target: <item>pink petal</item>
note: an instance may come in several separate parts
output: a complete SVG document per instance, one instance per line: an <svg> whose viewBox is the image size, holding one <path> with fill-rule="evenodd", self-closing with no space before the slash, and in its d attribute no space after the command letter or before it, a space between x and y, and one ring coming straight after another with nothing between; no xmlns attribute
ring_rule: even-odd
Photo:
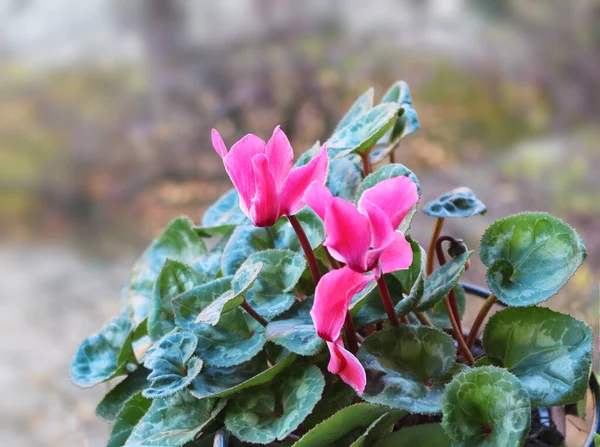
<svg viewBox="0 0 600 447"><path fill-rule="evenodd" d="M327 342L331 357L328 365L328 369L331 373L339 375L343 381L352 387L358 394L363 394L366 384L366 373L362 365L355 356L344 348L342 339L340 337L335 343Z"/></svg>
<svg viewBox="0 0 600 447"><path fill-rule="evenodd" d="M415 183L408 177L403 176L384 180L363 192L358 204L358 208L361 212L365 212L365 204L367 201L377 206L388 216L392 223L393 228L396 230L404 218L412 208L418 202L418 192Z"/></svg>
<svg viewBox="0 0 600 447"><path fill-rule="evenodd" d="M315 291L315 297L313 306L310 313L319 338L320 337L327 341L333 341L337 339L343 326L350 302L353 296L362 290L373 277L364 275L345 267L340 269L330 271L320 279Z"/></svg>
<svg viewBox="0 0 600 447"><path fill-rule="evenodd" d="M352 269L358 272L365 272L369 270L367 264L367 252L369 249L371 240L369 219L364 215L358 212L357 208L352 204L340 198L333 198L327 208L325 216L325 228L327 236L323 244L328 248L332 256L337 260L346 264Z"/></svg>
<svg viewBox="0 0 600 447"><path fill-rule="evenodd" d="M327 208L333 199L333 196L331 192L323 183L314 182L309 185L304 194L303 199L319 216L323 220L325 220L325 214Z"/></svg>
<svg viewBox="0 0 600 447"><path fill-rule="evenodd" d="M224 158L228 153L227 149L221 136L217 130L216 129L212 129L211 134L211 138L213 146L218 155L222 158Z"/></svg>
<svg viewBox="0 0 600 447"><path fill-rule="evenodd" d="M300 211L305 205L303 197L309 186L314 182L322 185L326 182L328 163L328 157L325 143L321 148L318 155L305 165L297 167L291 170L284 184L281 196L281 211L282 215L293 215ZM321 203L324 199L320 198L315 201ZM328 196L332 195L326 187Z"/></svg>
<svg viewBox="0 0 600 447"><path fill-rule="evenodd" d="M254 174L252 170L252 158L256 155L264 152L265 145L264 141L255 135L248 134L233 145L230 151L224 158L224 162L225 168L240 196L240 207L244 213L250 218L250 209L255 192L255 183Z"/></svg>
<svg viewBox="0 0 600 447"><path fill-rule="evenodd" d="M402 232L397 231L395 234L395 241L391 244L381 253L380 260L380 268L383 273L388 273L400 270L408 269L412 263L413 255L411 247L409 243Z"/></svg>
<svg viewBox="0 0 600 447"><path fill-rule="evenodd" d="M285 133L277 126L274 131L272 136L266 145L264 153L269 160L271 170L273 174L278 190L280 191L284 183L286 178L290 172L293 162L294 153L291 145Z"/></svg>
<svg viewBox="0 0 600 447"><path fill-rule="evenodd" d="M252 205L250 211L250 218L257 227L265 227L272 226L279 219L279 200L277 192L276 183L270 170L269 161L267 157L263 154L257 154L252 159L252 163L256 184L256 188L255 195L252 199Z"/></svg>

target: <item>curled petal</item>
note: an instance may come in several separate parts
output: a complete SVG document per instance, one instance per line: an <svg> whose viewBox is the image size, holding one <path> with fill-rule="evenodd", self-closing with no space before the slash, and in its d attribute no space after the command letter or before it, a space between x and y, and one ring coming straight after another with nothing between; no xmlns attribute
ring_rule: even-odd
<svg viewBox="0 0 600 447"><path fill-rule="evenodd" d="M252 164L256 185L255 195L252 199L252 203L250 211L250 218L256 226L261 227L273 226L279 217L279 201L277 192L276 183L270 170L268 158L263 154L257 154L252 159Z"/></svg>
<svg viewBox="0 0 600 447"><path fill-rule="evenodd" d="M213 146L218 155L223 159L228 153L227 149L221 136L217 130L216 129L212 129L211 134L211 138Z"/></svg>
<svg viewBox="0 0 600 447"><path fill-rule="evenodd" d="M325 214L328 207L333 199L333 196L331 192L324 184L317 182L312 182L305 191L303 199L319 216L323 220L325 220Z"/></svg>
<svg viewBox="0 0 600 447"><path fill-rule="evenodd" d="M270 168L276 183L278 191L280 191L292 167L294 154L292 147L285 133L277 126L274 131L272 136L266 144L264 152L269 160Z"/></svg>
<svg viewBox="0 0 600 447"><path fill-rule="evenodd" d="M342 339L340 337L335 343L331 342L327 342L331 357L328 365L328 369L331 373L339 375L343 381L352 387L357 393L362 394L366 385L366 373L362 365L355 356L344 348Z"/></svg>
<svg viewBox="0 0 600 447"><path fill-rule="evenodd" d="M345 263L352 269L358 272L365 272L369 270L367 263L367 253L369 249L371 240L369 219L364 215L358 212L357 208L352 204L340 198L333 198L327 208L325 216L325 228L327 236L323 244L328 248L332 256L337 260Z"/></svg>
<svg viewBox="0 0 600 447"><path fill-rule="evenodd" d="M410 245L403 233L397 231L395 234L395 240L381 253L380 260L380 268L383 273L388 273L400 270L408 269L412 263L413 257L413 253Z"/></svg>
<svg viewBox="0 0 600 447"><path fill-rule="evenodd" d="M306 204L303 197L309 186L314 182L318 184L324 185L327 176L328 160L326 146L324 143L318 155L305 165L292 169L284 184L281 196L281 213L284 215L293 215L300 211ZM332 196L326 186L327 191L324 195ZM324 202L322 197L314 201L317 202Z"/></svg>
<svg viewBox="0 0 600 447"><path fill-rule="evenodd" d="M398 228L403 219L418 201L418 192L415 184L409 177L403 176L384 180L380 182L373 187L366 190L362 195L358 204L358 209L362 212L366 212L365 208L368 201L377 206L386 214L392 223L394 230Z"/></svg>
<svg viewBox="0 0 600 447"><path fill-rule="evenodd" d="M254 174L251 168L253 156L264 152L265 145L264 141L255 135L248 134L232 146L230 152L223 158L224 162L225 168L240 196L240 207L244 213L251 219L250 212L252 201L256 191Z"/></svg>
<svg viewBox="0 0 600 447"><path fill-rule="evenodd" d="M372 276L365 275L354 271L347 267L333 270L323 276L316 287L314 303L310 313L317 332L318 336L327 341L333 341L339 338L341 330L343 326L350 302L353 296L361 291L372 278Z"/></svg>

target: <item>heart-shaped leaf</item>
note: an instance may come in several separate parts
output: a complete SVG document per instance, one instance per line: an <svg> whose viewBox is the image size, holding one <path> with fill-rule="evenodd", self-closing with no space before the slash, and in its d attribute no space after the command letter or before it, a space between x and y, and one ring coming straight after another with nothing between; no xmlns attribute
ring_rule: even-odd
<svg viewBox="0 0 600 447"><path fill-rule="evenodd" d="M201 236L206 237L219 236L223 235L238 225L250 223L249 219L244 215L239 206L239 195L235 189L231 189L217 200L217 201L206 210L202 220L202 227L194 228Z"/></svg>
<svg viewBox="0 0 600 447"><path fill-rule="evenodd" d="M149 372L145 367L140 367L127 376L110 391L104 397L96 408L96 414L108 423L113 424L118 413L129 398L147 388L149 384L147 377Z"/></svg>
<svg viewBox="0 0 600 447"><path fill-rule="evenodd" d="M425 311L433 307L440 302L443 298L449 294L450 290L456 286L465 269L466 264L473 251L469 251L462 254L451 260L436 270L425 280L423 297L421 299L418 306L418 310Z"/></svg>
<svg viewBox="0 0 600 447"><path fill-rule="evenodd" d="M366 388L362 396L367 402L386 405L394 408L421 413L435 413L440 411L440 402L444 387L449 380L448 373L451 369L456 352L453 339L448 335L431 327L402 325L387 329L369 336L359 349L358 358L365 368L367 376Z"/></svg>
<svg viewBox="0 0 600 447"><path fill-rule="evenodd" d="M139 393L134 395L124 403L123 407L116 416L112 431L108 442L107 447L120 447L124 446L131 433L140 420L147 412L152 402L151 400L144 397Z"/></svg>
<svg viewBox="0 0 600 447"><path fill-rule="evenodd" d="M436 327L443 328L451 328L452 326L448 316L447 308L443 301L439 301L433 308L429 309L426 313L430 320ZM454 290L457 305L461 319L464 314L466 307L466 297L463 288L459 285L455 285Z"/></svg>
<svg viewBox="0 0 600 447"><path fill-rule="evenodd" d="M227 368L207 367L203 369L200 375L198 375L192 384L191 391L192 395L198 398L213 397L225 397L239 392L245 389L261 385L270 382L294 362L296 355L294 354L285 353L279 361L274 365L267 367L266 357L260 354L249 361L233 367Z"/></svg>
<svg viewBox="0 0 600 447"><path fill-rule="evenodd" d="M197 344L197 339L195 335L188 332L178 332L167 335L153 345L146 353L144 359L144 365L153 372L147 377L151 384L143 393L144 397L151 398L165 398L187 387L198 374L202 367L202 361L197 357L193 357Z"/></svg>
<svg viewBox="0 0 600 447"><path fill-rule="evenodd" d="M71 379L76 386L83 388L91 387L127 372L127 364L135 359L131 346L134 324L131 319L124 317L114 317L107 322L99 332L87 338L79 347L71 364L70 371Z"/></svg>
<svg viewBox="0 0 600 447"><path fill-rule="evenodd" d="M327 377L325 388L322 397L311 413L302 424L305 430L309 430L332 416L339 411L353 403L356 397L356 393L351 387L341 380L340 376L331 376Z"/></svg>
<svg viewBox="0 0 600 447"><path fill-rule="evenodd" d="M430 424L419 425L403 427L399 430L392 433L382 438L373 444L373 447L387 447L408 446L431 447L451 447L451 441L444 431L440 424Z"/></svg>
<svg viewBox="0 0 600 447"><path fill-rule="evenodd" d="M360 160L358 156L351 156L330 160L329 165L329 172L327 181L327 185L333 195L348 201L353 201L363 178L363 172L360 164Z"/></svg>
<svg viewBox="0 0 600 447"><path fill-rule="evenodd" d="M319 369L313 365L299 365L292 369L288 369L274 380L269 387L252 388L233 396L228 404L225 422L227 429L235 436L243 441L252 443L267 444L276 440L282 440L289 434L294 431L311 412L321 397L325 383L323 376Z"/></svg>
<svg viewBox="0 0 600 447"><path fill-rule="evenodd" d="M155 239L135 265L125 293L125 302L132 309L134 320L138 322L142 321L148 314L149 303L152 298L152 290L164 263L167 258L189 264L197 257L206 252L206 248L204 242L196 233L193 228L193 223L187 218L181 217L172 221L160 237Z"/></svg>
<svg viewBox="0 0 600 447"><path fill-rule="evenodd" d="M373 108L374 100L374 88L369 88L366 92L361 95L353 104L349 110L339 122L335 130L337 132L357 119L357 118Z"/></svg>
<svg viewBox="0 0 600 447"><path fill-rule="evenodd" d="M147 412L133 430L127 442L127 446L139 445L160 447L171 446L180 446L194 439L199 432L220 413L227 401L223 399L196 399L189 392L185 391L164 399L155 399Z"/></svg>
<svg viewBox="0 0 600 447"><path fill-rule="evenodd" d="M268 319L280 314L289 309L295 301L296 297L292 291L306 267L306 260L301 254L288 250L268 250L251 254L240 268L252 268L253 265L262 264L263 266L252 286L246 291L246 299L252 308L262 316Z"/></svg>
<svg viewBox="0 0 600 447"><path fill-rule="evenodd" d="M585 324L568 315L561 314L546 308L535 307L508 308L495 313L486 325L483 338L484 349L491 361L506 368L520 379L530 396L532 405L541 407L560 406L577 401L585 396L590 372L593 341L592 330Z"/></svg>
<svg viewBox="0 0 600 447"><path fill-rule="evenodd" d="M327 142L327 148L335 152L340 151L339 155L349 153L363 153L368 152L377 141L394 125L400 106L395 103L388 103L379 105L360 115L349 123L335 132Z"/></svg>
<svg viewBox="0 0 600 447"><path fill-rule="evenodd" d="M531 408L529 395L519 380L505 369L492 366L485 366L467 370L457 375L447 387L442 400L443 420L442 424L445 431L455 444L467 447L521 446L527 437L530 427Z"/></svg>
<svg viewBox="0 0 600 447"><path fill-rule="evenodd" d="M306 299L302 302L295 305L288 311L275 320L270 322L266 328L265 333L267 340L284 347L290 351L305 356L311 356L316 354L324 347L324 341L318 337L311 317L309 313L313 304L313 299Z"/></svg>
<svg viewBox="0 0 600 447"><path fill-rule="evenodd" d="M356 438L350 445L350 447L359 447L372 446L374 441L380 438L385 433L387 433L393 429L396 422L400 419L407 415L407 411L395 410L381 416L370 424L365 431Z"/></svg>
<svg viewBox="0 0 600 447"><path fill-rule="evenodd" d="M223 252L227 244L233 233L234 229L229 229L209 251L195 258L191 265L195 269L204 274L211 279L213 279L218 276L221 270L222 258Z"/></svg>
<svg viewBox="0 0 600 447"><path fill-rule="evenodd" d="M164 264L156 282L154 288L148 316L148 333L152 341L156 341L173 330L175 327L174 315L171 302L174 297L195 287L203 284L209 281L208 277L189 266L180 262L167 259Z"/></svg>
<svg viewBox="0 0 600 447"><path fill-rule="evenodd" d="M347 444L340 444L340 441L345 441L345 437L355 431L366 429L376 420L390 412L390 409L382 406L365 403L361 403L346 407L342 409L304 434L301 439L294 444L294 447L313 447L349 445Z"/></svg>
<svg viewBox="0 0 600 447"><path fill-rule="evenodd" d="M383 166L378 170L366 177L360 186L356 196L356 204L364 192L368 189L373 187L382 181L391 178L405 176L411 179L417 187L419 197L421 193L420 185L416 175L402 164L395 163ZM399 226L398 230L406 233L410 227L410 224L416 210L417 205L410 211Z"/></svg>
<svg viewBox="0 0 600 447"><path fill-rule="evenodd" d="M186 331L193 331L198 325L204 323L196 323L198 316L227 292L231 291L232 284L232 277L223 277L193 288L179 295L172 300L172 307L174 312L176 325Z"/></svg>
<svg viewBox="0 0 600 447"><path fill-rule="evenodd" d="M487 210L486 206L478 199L470 188L464 187L458 187L442 195L438 198L429 202L424 209L425 214L440 218L463 217L468 217L480 214L485 214Z"/></svg>
<svg viewBox="0 0 600 447"><path fill-rule="evenodd" d="M486 280L492 292L503 302L512 306L524 306L536 304L547 299L556 293L576 271L588 254L581 238L572 228L559 219L544 213L521 213L494 222L485 232L481 241L479 254L482 261L489 269L487 273Z"/></svg>

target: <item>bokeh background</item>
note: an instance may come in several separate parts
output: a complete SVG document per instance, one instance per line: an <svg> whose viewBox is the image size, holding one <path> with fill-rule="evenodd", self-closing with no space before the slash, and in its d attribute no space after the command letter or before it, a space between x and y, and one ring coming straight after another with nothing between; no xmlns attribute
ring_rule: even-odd
<svg viewBox="0 0 600 447"><path fill-rule="evenodd" d="M104 445L109 428L95 417L93 408L106 388L80 391L68 382L68 364L79 343L119 310L119 295L134 259L169 220L183 213L199 222L204 209L231 186L210 143L210 127L218 127L228 144L250 131L267 139L277 123L288 133L298 154L327 136L356 97L373 85L379 98L394 80L407 80L423 128L402 142L395 158L415 171L422 184L424 202L465 183L490 207L487 216L448 222L445 233L464 238L473 249L486 226L497 218L523 210L546 210L566 220L582 234L590 253L586 263L550 305L597 326L600 231L600 0L343 0L319 1L233 0L216 2L207 0L4 0L0 2L0 391L0 444L15 447ZM413 234L426 246L433 222L420 213L413 226ZM482 283L483 267L477 260L468 274L472 281Z"/></svg>

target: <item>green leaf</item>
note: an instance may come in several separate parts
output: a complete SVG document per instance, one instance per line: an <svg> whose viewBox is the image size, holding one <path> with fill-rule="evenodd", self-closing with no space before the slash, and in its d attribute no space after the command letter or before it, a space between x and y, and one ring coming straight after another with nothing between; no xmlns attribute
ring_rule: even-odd
<svg viewBox="0 0 600 447"><path fill-rule="evenodd" d="M113 424L118 413L128 399L146 388L149 384L147 377L149 372L145 367L140 367L127 376L110 391L104 397L96 408L96 414L101 418L107 422Z"/></svg>
<svg viewBox="0 0 600 447"><path fill-rule="evenodd" d="M128 362L134 359L131 349L131 341L134 325L131 319L124 317L114 317L107 322L99 332L88 337L79 347L71 364L70 371L71 379L76 386L83 388L91 387L127 372L126 367Z"/></svg>
<svg viewBox="0 0 600 447"><path fill-rule="evenodd" d="M450 290L456 286L465 269L466 264L473 251L469 251L462 254L451 260L436 270L425 280L423 297L421 299L418 306L418 310L425 311L433 307L449 294Z"/></svg>
<svg viewBox="0 0 600 447"><path fill-rule="evenodd" d="M340 153L363 153L368 152L377 141L394 125L400 106L394 103L385 103L377 106L355 118L352 122L341 128L332 135L327 144L328 149L335 152L340 151Z"/></svg>
<svg viewBox="0 0 600 447"><path fill-rule="evenodd" d="M186 331L192 331L199 325L204 323L196 323L197 317L218 299L231 290L232 284L232 277L223 277L193 288L173 298L172 303L172 307L174 312L176 325Z"/></svg>
<svg viewBox="0 0 600 447"><path fill-rule="evenodd" d="M359 117L365 113L373 108L374 100L374 88L369 88L366 92L361 95L354 103L346 114L339 122L335 130L337 132L354 121Z"/></svg>
<svg viewBox="0 0 600 447"><path fill-rule="evenodd" d="M254 263L244 263L238 270L231 281L231 285L232 289L225 292L219 297L201 311L196 318L195 323L205 323L213 326L217 324L220 319L222 314L240 306L243 302L245 296L244 292L253 285L264 265L261 261Z"/></svg>
<svg viewBox="0 0 600 447"><path fill-rule="evenodd" d="M225 368L208 367L203 369L200 375L198 375L192 384L191 391L192 395L198 398L213 397L225 397L239 392L245 389L269 383L295 361L296 355L292 354L287 354L274 365L265 369L267 365L265 356L259 355L249 361L233 367Z"/></svg>
<svg viewBox="0 0 600 447"><path fill-rule="evenodd" d="M189 392L185 391L164 399L155 399L147 412L134 429L126 444L128 446L138 445L162 447L167 446L180 446L189 441L193 440L200 431L219 414L227 402L223 399L196 399Z"/></svg>
<svg viewBox="0 0 600 447"><path fill-rule="evenodd" d="M378 170L366 177L360 187L356 195L356 204L364 192L368 189L373 187L382 181L391 178L405 176L411 179L417 187L419 197L421 193L420 184L415 174L410 170L401 164L396 163L383 166ZM413 215L416 211L416 204L403 220L398 229L405 233L409 230Z"/></svg>
<svg viewBox="0 0 600 447"><path fill-rule="evenodd" d="M324 341L318 337L311 317L309 313L313 304L313 299L306 299L295 305L288 311L275 320L270 322L266 328L265 333L267 340L284 347L290 351L305 356L311 356L317 354L324 347Z"/></svg>
<svg viewBox="0 0 600 447"><path fill-rule="evenodd" d="M402 285L402 292L408 295L395 305L395 311L399 318L411 312L422 297L425 291L424 286L425 285L427 256L425 250L415 241L409 235L406 240L410 243L413 254L413 261L409 269L391 273L399 280Z"/></svg>
<svg viewBox="0 0 600 447"><path fill-rule="evenodd" d="M426 312L427 315L435 326L441 328L451 328L452 326L448 316L447 310L444 301L439 301L435 306ZM466 296L463 289L460 285L455 285L454 291L459 312L461 319L464 314L466 307Z"/></svg>
<svg viewBox="0 0 600 447"><path fill-rule="evenodd" d="M252 388L232 397L228 405L225 421L227 429L235 436L245 442L267 444L276 440L282 440L289 434L294 431L311 412L321 397L325 384L323 376L319 369L313 365L298 365L292 369L288 369L274 380L269 387Z"/></svg>
<svg viewBox="0 0 600 447"><path fill-rule="evenodd" d="M294 447L310 447L337 446L339 441L342 440L349 434L356 430L366 430L371 424L382 416L390 412L390 409L382 406L365 403L360 403L342 409L328 419L313 428L303 435L301 439L294 444Z"/></svg>
<svg viewBox="0 0 600 447"><path fill-rule="evenodd" d="M253 265L262 263L263 267L254 283L246 292L246 300L255 311L265 318L269 319L286 311L294 304L296 297L292 290L297 283L306 267L306 262L303 256L290 250L268 250L252 254L240 268L252 268Z"/></svg>
<svg viewBox="0 0 600 447"><path fill-rule="evenodd" d="M193 223L187 218L181 217L172 221L160 237L155 239L135 265L128 285L125 292L125 302L132 311L135 322L141 322L148 314L149 303L152 298L152 291L163 265L167 258L189 264L196 258L206 252L206 248L204 242L196 233L193 228Z"/></svg>
<svg viewBox="0 0 600 447"><path fill-rule="evenodd" d="M302 424L305 430L310 430L342 409L352 404L357 395L354 390L337 376L332 375L327 378L325 387L322 398L317 404L311 413Z"/></svg>
<svg viewBox="0 0 600 447"><path fill-rule="evenodd" d="M201 323L195 326L194 332L198 337L198 346L196 352L207 364L219 367L228 367L238 365L251 359L261 351L266 341L263 327L241 309L237 308L222 315L220 322L215 327Z"/></svg>
<svg viewBox="0 0 600 447"><path fill-rule="evenodd" d="M378 287L373 287L371 290L367 289L362 292L368 292L364 298L359 294L355 295L351 303L350 310L355 326L359 328L387 319L387 315L383 305ZM393 301L395 306L399 306L406 298L401 300L403 288L401 283L391 274L384 275L384 277ZM408 306L404 302L401 306L402 309L409 308L406 312L407 314L416 302Z"/></svg>
<svg viewBox="0 0 600 447"><path fill-rule="evenodd" d="M464 187L460 187L454 189L431 201L425 206L424 210L425 214L439 218L468 217L480 214L485 214L487 210L486 206L478 199L470 188Z"/></svg>
<svg viewBox="0 0 600 447"><path fill-rule="evenodd" d="M447 387L442 402L443 420L442 424L445 431L457 445L468 447L477 446L485 447L508 446L521 446L529 433L531 410L529 395L518 379L504 369L492 366L485 366L467 370L457 375Z"/></svg>
<svg viewBox="0 0 600 447"><path fill-rule="evenodd" d="M520 379L531 397L532 405L541 407L560 406L577 401L585 396L591 368L593 337L591 329L585 324L568 315L561 314L546 308L536 307L508 308L495 313L490 319L486 326L483 337L484 350L491 360L506 368Z"/></svg>
<svg viewBox="0 0 600 447"><path fill-rule="evenodd" d="M295 215L302 227L312 248L315 249L325 240L325 232L322 220L318 216L312 209L306 207ZM286 217L279 219L275 225L270 229L273 239L273 248L278 249L289 249L303 254L303 251L296 234Z"/></svg>
<svg viewBox="0 0 600 447"><path fill-rule="evenodd" d="M176 332L165 336L150 348L146 353L144 359L144 365L153 372L147 377L151 383L149 388L144 391L143 396L149 398L165 398L187 387L198 374L202 367L202 361L197 357L193 357L197 344L197 339L194 334L187 332Z"/></svg>
<svg viewBox="0 0 600 447"><path fill-rule="evenodd" d="M225 247L233 233L233 229L230 229L224 233L215 246L207 252L196 258L191 265L195 269L212 279L218 276L221 269L223 250L224 252Z"/></svg>
<svg viewBox="0 0 600 447"><path fill-rule="evenodd" d="M249 219L244 215L239 206L239 195L235 189L231 189L217 200L217 201L206 210L202 220L202 227L195 230L203 232L205 236L213 236L223 234L230 230L237 225L249 223Z"/></svg>
<svg viewBox="0 0 600 447"><path fill-rule="evenodd" d="M131 433L140 420L147 412L152 402L151 400L144 397L139 393L134 395L126 401L122 408L116 416L115 422L108 442L107 447L119 447L124 446Z"/></svg>
<svg viewBox="0 0 600 447"><path fill-rule="evenodd" d="M453 339L448 335L436 329L422 326L417 327L405 325L400 325L374 334L367 338L359 350L358 357L365 368L367 376L366 388L362 396L365 401L419 413L435 413L440 411L440 402L444 387L448 380L447 374L452 366L456 352Z"/></svg>
<svg viewBox="0 0 600 447"><path fill-rule="evenodd" d="M329 171L327 181L327 185L334 196L339 197L345 200L352 202L355 197L363 178L363 172L360 163L360 159L356 156L351 157L346 157L330 160L329 165Z"/></svg>
<svg viewBox="0 0 600 447"><path fill-rule="evenodd" d="M171 302L174 297L195 287L203 284L209 281L208 277L187 265L167 258L155 284L149 310L148 319L148 333L152 341L156 341L173 330L175 327L174 315Z"/></svg>
<svg viewBox="0 0 600 447"><path fill-rule="evenodd" d="M394 425L398 420L407 415L407 411L392 411L380 417L371 424L349 447L358 447L371 446L375 440L379 439L383 434L392 430Z"/></svg>
<svg viewBox="0 0 600 447"><path fill-rule="evenodd" d="M485 232L481 241L479 254L482 261L489 269L487 273L486 280L492 292L503 302L512 306L525 306L539 303L554 295L569 279L587 256L587 251L581 238L572 228L562 221L546 213L521 213L494 222Z"/></svg>
<svg viewBox="0 0 600 447"><path fill-rule="evenodd" d="M388 435L374 443L372 447L387 447L408 446L431 447L451 447L451 441L444 431L441 424L426 424L403 427L399 430Z"/></svg>

